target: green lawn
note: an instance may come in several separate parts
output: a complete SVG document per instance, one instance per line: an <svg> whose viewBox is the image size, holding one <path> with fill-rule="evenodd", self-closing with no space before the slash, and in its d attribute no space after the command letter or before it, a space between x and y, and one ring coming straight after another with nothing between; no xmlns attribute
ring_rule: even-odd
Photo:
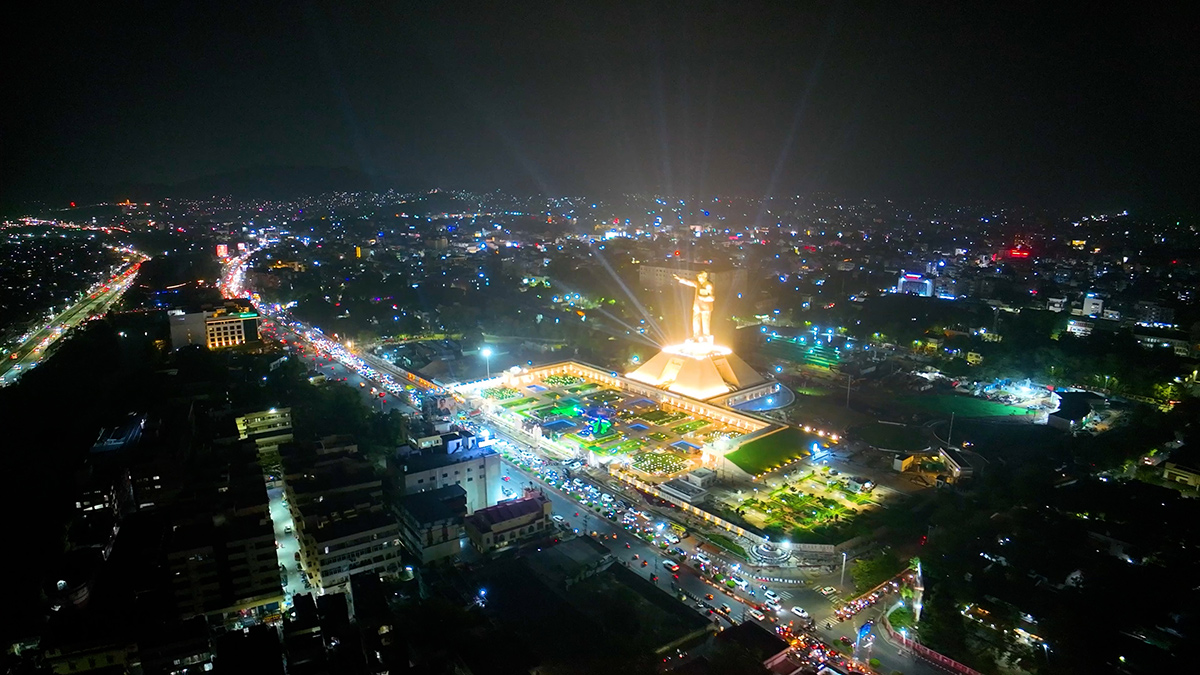
<svg viewBox="0 0 1200 675"><path fill-rule="evenodd" d="M506 409L511 409L531 404L537 402L538 398L522 398L515 401L506 402L502 404L502 407Z"/></svg>
<svg viewBox="0 0 1200 675"><path fill-rule="evenodd" d="M610 403L621 399L622 395L612 390L606 390L586 396L590 400L599 403Z"/></svg>
<svg viewBox="0 0 1200 675"><path fill-rule="evenodd" d="M727 536L719 534L703 534L704 538L708 539L712 544L744 559L748 558L745 549Z"/></svg>
<svg viewBox="0 0 1200 675"><path fill-rule="evenodd" d="M917 395L896 398L897 403L929 412L938 413L948 416L952 413L958 416L967 417L988 417L1018 415L1027 415L1032 413L1023 408L963 395L945 394L935 395Z"/></svg>
<svg viewBox="0 0 1200 675"><path fill-rule="evenodd" d="M880 448L905 452L913 452L926 449L930 444L923 430L916 427L875 422L853 428L851 432L853 436L871 445Z"/></svg>
<svg viewBox="0 0 1200 675"><path fill-rule="evenodd" d="M681 435L686 434L709 425L710 421L697 419L674 427L671 430L676 434Z"/></svg>
<svg viewBox="0 0 1200 675"><path fill-rule="evenodd" d="M737 450L726 455L729 460L751 475L757 475L801 457L808 456L813 442L821 440L818 436L806 433L799 429L789 426L781 430L745 443Z"/></svg>

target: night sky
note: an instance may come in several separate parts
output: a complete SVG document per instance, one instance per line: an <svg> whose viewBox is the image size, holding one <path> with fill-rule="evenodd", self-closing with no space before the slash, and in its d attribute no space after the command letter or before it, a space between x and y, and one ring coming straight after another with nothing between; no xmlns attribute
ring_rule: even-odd
<svg viewBox="0 0 1200 675"><path fill-rule="evenodd" d="M853 197L980 199L1056 206L1190 208L1200 207L1200 73L1195 25L1185 3L797 3L500 3L496 5L403 2L363 3L280 2L27 5L5 33L6 64L1 187L6 204L33 197L67 199L84 185L172 184L203 176L262 166L346 167L365 172L380 186L526 190L559 194L618 191L759 195L822 191Z"/></svg>

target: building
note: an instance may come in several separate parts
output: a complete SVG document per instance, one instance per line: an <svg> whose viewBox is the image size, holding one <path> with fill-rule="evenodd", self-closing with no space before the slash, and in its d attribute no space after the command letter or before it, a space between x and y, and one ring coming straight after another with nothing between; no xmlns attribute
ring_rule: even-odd
<svg viewBox="0 0 1200 675"><path fill-rule="evenodd" d="M305 568L318 586L327 591L348 583L351 575L362 572L398 572L401 560L400 528L392 514L380 501L360 492L333 496L310 502L302 507L303 519L297 532L300 541L302 562Z"/></svg>
<svg viewBox="0 0 1200 675"><path fill-rule="evenodd" d="M392 460L403 476L403 494L410 494L437 489L451 485L460 485L466 493L468 514L496 503L502 498L502 485L499 454L489 447L481 448L475 443L475 436L470 436L470 441L466 444L451 442L433 446L423 451L402 451ZM454 431L444 436L455 436ZM452 452L450 448L460 448Z"/></svg>
<svg viewBox="0 0 1200 675"><path fill-rule="evenodd" d="M727 395L736 392L755 395L742 398L741 402L767 395L775 383L767 380L728 348L708 343L688 341L682 344L667 346L644 364L626 375L631 379L696 399L705 400Z"/></svg>
<svg viewBox="0 0 1200 675"><path fill-rule="evenodd" d="M1087 293L1084 298L1081 312L1083 316L1094 317L1102 316L1104 302L1102 298L1097 297L1094 293Z"/></svg>
<svg viewBox="0 0 1200 675"><path fill-rule="evenodd" d="M1168 326L1174 323L1174 310L1152 301L1137 301L1135 308L1135 316L1137 322L1147 324L1153 326Z"/></svg>
<svg viewBox="0 0 1200 675"><path fill-rule="evenodd" d="M548 586L566 589L609 568L615 561L612 551L595 539L585 536L567 540L552 546L543 547L525 557L526 564Z"/></svg>
<svg viewBox="0 0 1200 675"><path fill-rule="evenodd" d="M971 463L963 452L953 448L940 448L939 455L942 461L947 468L950 482L956 482L970 478L974 473L974 469Z"/></svg>
<svg viewBox="0 0 1200 675"><path fill-rule="evenodd" d="M715 639L717 643L729 643L736 644L762 663L764 668L770 670L779 665L784 665L788 669L777 672L790 672L795 668L786 659L789 647L787 642L756 622L745 620L718 633Z"/></svg>
<svg viewBox="0 0 1200 675"><path fill-rule="evenodd" d="M167 312L170 325L172 348L177 349L189 345L203 345L210 349L219 349L257 341L259 316L248 300L228 300L222 307L209 309L205 308L190 311L178 308Z"/></svg>
<svg viewBox="0 0 1200 675"><path fill-rule="evenodd" d="M701 467L681 477L670 480L659 485L659 489L667 494L690 504L702 502L708 494L708 488L716 482L716 473L710 469Z"/></svg>
<svg viewBox="0 0 1200 675"><path fill-rule="evenodd" d="M1179 483L1196 489L1200 489L1200 469L1172 462L1166 462L1164 467L1163 478L1168 481Z"/></svg>
<svg viewBox="0 0 1200 675"><path fill-rule="evenodd" d="M515 545L524 540L539 537L551 529L552 506L548 498L539 492L526 489L524 497L502 502L497 505L478 510L465 519L466 533L473 546L482 554Z"/></svg>
<svg viewBox="0 0 1200 675"><path fill-rule="evenodd" d="M216 624L236 620L243 612L260 619L278 612L283 595L277 560L274 530L269 515L254 513L243 515L202 513L194 518L176 523L170 532L167 548L166 565L173 603L180 618L207 616Z"/></svg>
<svg viewBox="0 0 1200 675"><path fill-rule="evenodd" d="M466 490L460 485L449 485L444 487L402 496L396 501L396 514L401 526L401 539L405 547L423 563L456 556L462 551L465 534L464 521L467 511Z"/></svg>
<svg viewBox="0 0 1200 675"><path fill-rule="evenodd" d="M234 418L239 440L253 440L260 445L288 442L292 440L291 408L271 408L265 411L253 412ZM259 441L273 440L273 443L263 443Z"/></svg>
<svg viewBox="0 0 1200 675"><path fill-rule="evenodd" d="M926 278L921 274L902 271L897 281L896 290L897 294L911 294L923 297L932 297L933 293L933 284L932 280Z"/></svg>

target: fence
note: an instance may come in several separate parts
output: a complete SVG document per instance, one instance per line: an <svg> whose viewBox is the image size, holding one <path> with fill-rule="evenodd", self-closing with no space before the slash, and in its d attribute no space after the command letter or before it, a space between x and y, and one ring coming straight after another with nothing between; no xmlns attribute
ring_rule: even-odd
<svg viewBox="0 0 1200 675"><path fill-rule="evenodd" d="M885 613L882 622L885 630L890 640L897 643L903 648L928 661L951 672L961 675L982 675L980 672L941 654L921 644L894 630L891 626Z"/></svg>

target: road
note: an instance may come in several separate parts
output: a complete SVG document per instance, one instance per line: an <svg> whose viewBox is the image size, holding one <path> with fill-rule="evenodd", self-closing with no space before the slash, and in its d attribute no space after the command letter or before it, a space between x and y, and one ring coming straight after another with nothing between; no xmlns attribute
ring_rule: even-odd
<svg viewBox="0 0 1200 675"><path fill-rule="evenodd" d="M136 277L140 260L110 280L89 297L77 303L55 317L46 325L28 338L0 363L0 386L8 385L18 379L21 373L37 365L45 355L51 345L70 330L96 315L103 313L121 297Z"/></svg>
<svg viewBox="0 0 1200 675"><path fill-rule="evenodd" d="M396 396L389 393L383 396L371 393L372 388L377 388L379 383L370 380L360 375L357 371L342 364L326 355L322 356L297 332L276 321L262 330L263 337L276 340L286 340L293 348L292 357L300 359L310 370L314 370L325 376L327 381L343 381L353 388L359 389L372 409L382 412L397 411L406 414L415 414L417 410Z"/></svg>
<svg viewBox="0 0 1200 675"><path fill-rule="evenodd" d="M702 542L690 535L674 546L684 550L684 556L667 553L627 530L620 524L592 512L560 491L547 485L537 476L506 460L503 465L515 492L524 487L539 487L550 499L555 513L563 516L568 527L584 535L593 533L612 550L619 561L645 577L658 576L657 584L667 592L683 591L688 597L685 602L707 617L726 604L732 610L728 615L718 610L710 616L727 626L734 621L755 620L748 611L758 606L768 618L760 624L773 632L777 622L788 624L798 621L789 609L797 606L807 610L814 622L813 634L831 645L845 637L853 641L857 629L869 619L877 621L883 607L897 599L895 595L887 596L878 604L845 621L839 621L835 610L844 603L839 596L826 597L816 590L837 579L837 572L807 585L767 583L755 580L749 572L738 564L713 553L711 546L703 550L713 563L702 567L695 557ZM859 656L864 663L873 657L880 659L880 672L900 671L911 675L932 675L939 672L930 665L904 654L878 636L871 645L860 649ZM745 588L732 588L712 581L712 572L740 576L749 582ZM767 588L779 595L782 612L776 615L763 605ZM612 488L578 473L571 474L603 492L614 493ZM636 509L646 511L648 506L629 494L614 494ZM661 563L669 558L680 565L678 581ZM509 434L500 433L500 437L516 442Z"/></svg>

